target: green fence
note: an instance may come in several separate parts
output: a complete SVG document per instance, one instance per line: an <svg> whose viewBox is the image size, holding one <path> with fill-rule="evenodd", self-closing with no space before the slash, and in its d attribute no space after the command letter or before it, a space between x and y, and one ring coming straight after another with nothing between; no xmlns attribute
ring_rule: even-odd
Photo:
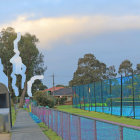
<svg viewBox="0 0 140 140"><path fill-rule="evenodd" d="M85 85L73 86L73 94L74 92L73 99L73 107L80 108L86 110L93 111L102 112L106 113L120 116L124 116L133 118L140 119L140 75L130 75L132 76L122 77L122 76L118 78L105 80L100 81L92 83Z"/></svg>

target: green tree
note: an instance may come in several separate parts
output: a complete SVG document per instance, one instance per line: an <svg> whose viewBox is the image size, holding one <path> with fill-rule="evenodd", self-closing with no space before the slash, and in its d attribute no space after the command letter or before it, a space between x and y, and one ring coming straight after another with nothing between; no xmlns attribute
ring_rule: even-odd
<svg viewBox="0 0 140 140"><path fill-rule="evenodd" d="M20 100L20 107L22 107L24 102L24 98L27 90L27 81L29 81L32 76L37 75L43 74L46 69L45 65L44 67L44 62L43 60L44 56L39 51L36 46L36 45L39 41L36 37L35 35L32 35L28 33L24 34L26 35L21 36L21 39L18 45L19 45L19 49L21 58L22 58L22 62L26 65L27 69L26 70L26 80L24 84L24 88L22 91L21 86L21 79L22 79L21 75L16 75L17 79L16 84L19 89L19 93L21 97ZM8 77L8 85L10 92L10 93L14 93L11 83L12 83L11 72L12 74L12 64L10 63L10 59L14 56L14 52L13 50L14 48L13 41L16 39L17 35L14 29L10 27L7 27L9 28L3 29L0 33L0 57L4 66L4 71L5 73ZM15 95L13 94L12 94L13 96Z"/></svg>
<svg viewBox="0 0 140 140"><path fill-rule="evenodd" d="M46 69L46 67L44 67L44 63L43 58L44 57L41 52L40 54L39 51L36 46L36 45L39 41L36 37L35 35L32 35L28 33L25 34L25 35L21 37L21 39L19 43L19 47L20 55L24 64L26 65L26 80L24 86L24 90L23 90L20 98L20 102L19 106L22 107L24 102L24 98L27 90L27 81L29 81L32 76L37 75L44 74L44 73Z"/></svg>
<svg viewBox="0 0 140 140"><path fill-rule="evenodd" d="M136 74L140 74L140 64L137 64L136 69L134 72Z"/></svg>
<svg viewBox="0 0 140 140"><path fill-rule="evenodd" d="M41 80L36 80L32 86L32 90L33 96L35 92L39 90L40 91L41 89L41 91L49 88L43 84Z"/></svg>
<svg viewBox="0 0 140 140"><path fill-rule="evenodd" d="M96 57L92 54L86 54L85 53L84 58L80 58L78 62L78 67L76 71L77 72L74 72L73 78L69 83L70 86L77 85L86 84L101 80L108 78L106 76L106 64L103 63L96 59Z"/></svg>
<svg viewBox="0 0 140 140"><path fill-rule="evenodd" d="M59 84L55 86L57 87L61 87L68 88L70 86L64 85Z"/></svg>
<svg viewBox="0 0 140 140"><path fill-rule="evenodd" d="M108 67L106 71L106 75L108 79L112 79L116 77L117 75L116 70L114 65L109 67Z"/></svg>
<svg viewBox="0 0 140 140"><path fill-rule="evenodd" d="M120 64L118 73L122 75L124 74L124 76L128 76L128 75L132 74L133 70L132 68L132 64L129 60L125 60Z"/></svg>
<svg viewBox="0 0 140 140"><path fill-rule="evenodd" d="M37 103L38 105L43 106L47 106L51 108L54 107L54 106L56 102L55 98L53 97L55 96L48 95L46 92L38 91L36 92L35 93L33 98Z"/></svg>
<svg viewBox="0 0 140 140"><path fill-rule="evenodd" d="M14 55L14 50L13 52L14 47L13 42L16 38L16 33L14 29L10 27L9 27L5 29L2 29L1 33L0 31L1 36L0 34L0 57L2 61L2 63L4 67L4 73L7 75L8 79L8 87L10 92L12 96L14 96L12 86L11 84L12 80L11 76L12 70L12 63L11 65L10 60Z"/></svg>

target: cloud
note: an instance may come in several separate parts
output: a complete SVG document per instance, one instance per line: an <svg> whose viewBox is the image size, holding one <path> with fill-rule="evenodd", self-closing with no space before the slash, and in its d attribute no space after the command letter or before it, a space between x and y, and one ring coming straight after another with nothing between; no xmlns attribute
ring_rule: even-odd
<svg viewBox="0 0 140 140"><path fill-rule="evenodd" d="M24 32L29 32L36 35L39 38L40 42L40 47L47 49L53 47L52 43L56 43L58 41L62 40L63 42L70 43L76 38L76 36L84 35L86 36L90 34L91 35L92 33L93 37L96 35L108 32L113 32L125 30L136 29L140 29L140 16L110 16L96 15L98 16L93 16L73 17L59 17L49 18L31 19L27 17L29 16L19 16L16 20L12 21L11 20L8 24L0 25L0 27L3 27L10 26L15 28L17 32L26 33Z"/></svg>

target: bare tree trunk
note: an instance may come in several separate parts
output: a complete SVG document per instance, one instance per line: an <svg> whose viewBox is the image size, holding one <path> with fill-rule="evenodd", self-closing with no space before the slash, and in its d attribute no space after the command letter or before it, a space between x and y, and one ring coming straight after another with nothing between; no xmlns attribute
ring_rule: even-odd
<svg viewBox="0 0 140 140"><path fill-rule="evenodd" d="M15 96L13 90L12 86L11 82L12 84L11 80L12 82L10 75L7 75L8 79L8 87L10 94L12 97Z"/></svg>
<svg viewBox="0 0 140 140"><path fill-rule="evenodd" d="M24 100L27 89L27 80L26 80L24 85L24 89L21 95L20 100L19 107L22 108L24 103Z"/></svg>

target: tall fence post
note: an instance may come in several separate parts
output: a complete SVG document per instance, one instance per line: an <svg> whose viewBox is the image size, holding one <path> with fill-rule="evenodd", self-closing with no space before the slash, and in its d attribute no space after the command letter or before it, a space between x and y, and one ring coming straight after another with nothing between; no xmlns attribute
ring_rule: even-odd
<svg viewBox="0 0 140 140"><path fill-rule="evenodd" d="M134 116L133 116L135 120L135 99L134 88L134 75L132 71L132 87L133 99L133 114Z"/></svg>
<svg viewBox="0 0 140 140"><path fill-rule="evenodd" d="M77 109L77 97L78 99L77 94L77 86L75 89L75 105Z"/></svg>
<svg viewBox="0 0 140 140"><path fill-rule="evenodd" d="M94 93L95 105L95 113L96 111L96 94L95 91L96 93L95 86L96 88L95 83L94 81L94 83Z"/></svg>
<svg viewBox="0 0 140 140"><path fill-rule="evenodd" d="M122 74L121 76L121 104L120 108L121 106L120 111L120 116L122 116L122 102L123 90L123 85L122 78Z"/></svg>
<svg viewBox="0 0 140 140"><path fill-rule="evenodd" d="M104 112L103 100L103 96L102 85L102 80L101 83L101 94L102 106L102 112Z"/></svg>
<svg viewBox="0 0 140 140"><path fill-rule="evenodd" d="M91 89L91 95L90 93L91 97L90 95L91 101L91 112L93 109L93 93L92 95L93 91L92 92L93 88L92 89L93 85L92 84L90 91Z"/></svg>
<svg viewBox="0 0 140 140"><path fill-rule="evenodd" d="M84 84L83 86L83 94L84 106L84 111L85 109L85 90L84 92L85 88L84 90Z"/></svg>
<svg viewBox="0 0 140 140"><path fill-rule="evenodd" d="M74 95L75 91L73 89L75 87L72 87L72 93L73 93L72 100L72 109L74 106L74 102L73 104L74 100Z"/></svg>
<svg viewBox="0 0 140 140"><path fill-rule="evenodd" d="M109 82L110 80L110 100L111 112L111 116L112 114L112 82L110 78Z"/></svg>
<svg viewBox="0 0 140 140"><path fill-rule="evenodd" d="M78 109L79 102L79 98L78 100L79 96L78 91L78 87L76 87L76 92L77 96L76 97L77 107Z"/></svg>
<svg viewBox="0 0 140 140"><path fill-rule="evenodd" d="M80 85L79 87L79 91L78 89L79 94L79 98L80 110L81 108L81 98L80 94L81 96L80 91Z"/></svg>
<svg viewBox="0 0 140 140"><path fill-rule="evenodd" d="M89 105L88 106L90 112L90 96L89 87L89 83L88 86L88 101Z"/></svg>

